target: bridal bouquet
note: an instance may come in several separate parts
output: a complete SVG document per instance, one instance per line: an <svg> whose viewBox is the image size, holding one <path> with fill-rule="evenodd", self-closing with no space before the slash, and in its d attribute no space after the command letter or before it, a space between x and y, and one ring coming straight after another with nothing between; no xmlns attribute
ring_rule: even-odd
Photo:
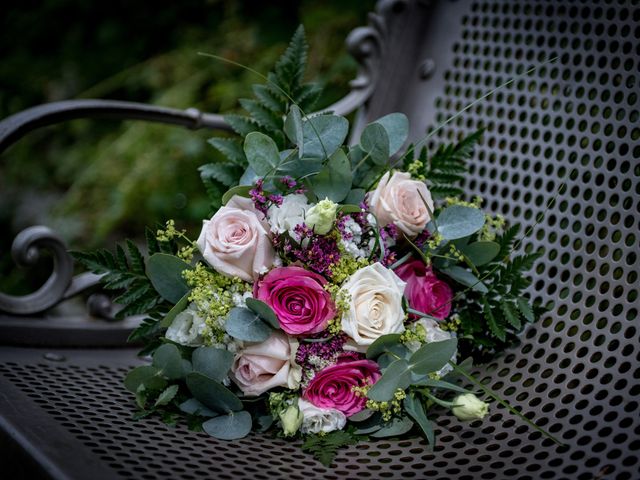
<svg viewBox="0 0 640 480"><path fill-rule="evenodd" d="M403 150L408 134L408 120L397 112L370 123L350 145L345 144L350 126L346 118L330 113L307 115L318 89L302 83L306 46L300 30L266 83L254 87L255 99L241 101L249 116L228 116L228 121L242 138L212 138L211 144L226 156L226 160L203 166L201 172L217 209L193 241L171 221L157 231L148 231L146 257L132 241L112 252L75 253L90 269L103 274L105 288L124 291L117 300L123 307L119 316L147 315L131 339L144 342L152 363L133 369L124 380L140 408L138 418L159 412L168 423L184 415L192 426L220 439L237 439L257 431L274 430L284 437L305 437L304 447L329 464L335 448L363 437L396 437L415 429L433 445L434 431L430 418L444 407L463 420L483 419L489 405L455 382L465 371L462 359L487 360L513 341L525 321L533 321L538 314L522 291L529 285L524 275L538 254L513 255L518 226L507 227L501 217L481 210L481 198L466 200L458 185L481 131L430 154L418 144Z"/></svg>

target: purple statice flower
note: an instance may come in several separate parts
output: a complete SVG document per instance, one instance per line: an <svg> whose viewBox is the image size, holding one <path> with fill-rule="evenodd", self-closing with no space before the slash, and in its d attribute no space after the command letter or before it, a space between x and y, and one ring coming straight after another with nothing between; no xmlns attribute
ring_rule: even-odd
<svg viewBox="0 0 640 480"><path fill-rule="evenodd" d="M297 182L291 177L287 175L288 176L282 176L280 180L283 185L289 190L291 190L295 188L297 184Z"/></svg>
<svg viewBox="0 0 640 480"><path fill-rule="evenodd" d="M413 242L417 247L421 249L430 238L432 236L426 228L413 240Z"/></svg>
<svg viewBox="0 0 640 480"><path fill-rule="evenodd" d="M268 196L268 200L273 204L274 204L279 207L282 205L283 200L283 196L279 194L272 194Z"/></svg>
<svg viewBox="0 0 640 480"><path fill-rule="evenodd" d="M339 261L341 256L337 240L334 236L322 235L314 234L313 230L303 223L298 225L294 228L294 232L299 239L299 243L290 247L289 256L294 261L299 261L308 268L320 274L329 274L331 266Z"/></svg>
<svg viewBox="0 0 640 480"><path fill-rule="evenodd" d="M251 189L249 192L250 197L256 209L266 215L268 208L268 200L263 190L263 179L258 179L255 184L255 188Z"/></svg>

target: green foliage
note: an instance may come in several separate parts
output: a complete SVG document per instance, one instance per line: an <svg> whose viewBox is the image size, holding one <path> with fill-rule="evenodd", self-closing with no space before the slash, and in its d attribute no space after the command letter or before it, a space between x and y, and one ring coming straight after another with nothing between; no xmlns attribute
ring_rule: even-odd
<svg viewBox="0 0 640 480"><path fill-rule="evenodd" d="M163 303L163 299L153 287L152 283L145 273L145 263L144 258L138 247L132 241L126 240L128 256L122 246L117 245L115 255L107 249L101 249L91 252L70 251L71 255L93 273L104 275L100 281L106 290L124 290L121 294L113 300L124 308L118 312L116 318L123 318L128 316L152 312ZM148 322L143 325L145 331L150 331L151 327ZM151 244L148 249L157 248L157 244Z"/></svg>
<svg viewBox="0 0 640 480"><path fill-rule="evenodd" d="M329 467L333 461L338 449L342 447L355 444L366 439L366 437L358 436L348 430L338 430L322 435L313 435L308 437L301 447L303 451L310 453L325 466Z"/></svg>

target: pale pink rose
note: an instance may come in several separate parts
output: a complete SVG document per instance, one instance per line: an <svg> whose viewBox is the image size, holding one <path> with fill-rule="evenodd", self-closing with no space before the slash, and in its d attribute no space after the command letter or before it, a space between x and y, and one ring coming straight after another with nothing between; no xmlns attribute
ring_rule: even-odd
<svg viewBox="0 0 640 480"><path fill-rule="evenodd" d="M354 391L354 387L361 387L374 384L381 376L378 364L371 360L346 360L325 368L316 374L303 393L303 398L317 407L327 409L336 409L348 417L364 409L367 399L366 397L357 395Z"/></svg>
<svg viewBox="0 0 640 480"><path fill-rule="evenodd" d="M298 343L281 331L274 331L266 341L247 346L238 353L231 368L231 378L246 396L257 396L273 388L282 387L293 389L298 388L301 377L301 369L294 361Z"/></svg>
<svg viewBox="0 0 640 480"><path fill-rule="evenodd" d="M374 191L368 193L367 197L371 212L376 216L378 222L381 227L391 223L395 224L400 230L410 237L414 237L424 230L427 224L431 219L429 212L433 212L434 204L430 193L424 182L411 179L410 175L405 172L394 172L392 176L388 172L383 175ZM425 202L429 206L429 210L425 207Z"/></svg>
<svg viewBox="0 0 640 480"><path fill-rule="evenodd" d="M271 243L268 225L260 212L256 211L250 199L234 196L226 205L218 210L211 220L203 222L203 228L197 242L198 247L204 258L215 270L223 274L250 282L260 274L268 270L274 263L276 255Z"/></svg>

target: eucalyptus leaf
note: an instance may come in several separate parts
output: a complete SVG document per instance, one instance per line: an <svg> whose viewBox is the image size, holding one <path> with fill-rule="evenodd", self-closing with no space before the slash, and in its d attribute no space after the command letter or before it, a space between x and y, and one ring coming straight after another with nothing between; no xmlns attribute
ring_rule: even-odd
<svg viewBox="0 0 640 480"><path fill-rule="evenodd" d="M485 284L472 273L462 267L457 266L453 266L439 271L455 281L472 289L482 293L488 293L488 289Z"/></svg>
<svg viewBox="0 0 640 480"><path fill-rule="evenodd" d="M243 148L249 164L256 174L263 177L273 174L277 171L281 161L277 145L269 136L259 132L251 132L245 137L244 146Z"/></svg>
<svg viewBox="0 0 640 480"><path fill-rule="evenodd" d="M186 282L182 276L182 271L193 268L181 259L173 255L162 253L155 253L147 260L146 273L156 291L166 300L173 304L178 303L190 290Z"/></svg>
<svg viewBox="0 0 640 480"><path fill-rule="evenodd" d="M133 393L137 392L140 386L144 386L148 390L159 390L165 388L167 382L161 375L159 371L156 367L149 365L140 366L133 369L127 374L124 380L124 384L126 389Z"/></svg>
<svg viewBox="0 0 640 480"><path fill-rule="evenodd" d="M338 149L329 159L325 166L322 169L312 180L312 189L319 199L323 199L328 198L336 203L342 202L350 192L352 184L352 173L349 161L342 149Z"/></svg>
<svg viewBox="0 0 640 480"><path fill-rule="evenodd" d="M461 248L461 251L476 267L484 265L492 261L498 254L500 250L500 247L498 243L490 241L479 241L467 245Z"/></svg>
<svg viewBox="0 0 640 480"><path fill-rule="evenodd" d="M183 360L177 347L172 344L163 344L153 353L153 366L157 368L161 374L170 379L178 379L183 378L185 371Z"/></svg>
<svg viewBox="0 0 640 480"><path fill-rule="evenodd" d="M202 346L194 350L192 356L193 371L204 374L208 377L221 382L226 378L235 356L227 350L211 347Z"/></svg>
<svg viewBox="0 0 640 480"><path fill-rule="evenodd" d="M387 334L379 337L369 346L366 352L366 357L369 359L375 359L383 353L389 351L390 347L400 344L401 334Z"/></svg>
<svg viewBox="0 0 640 480"><path fill-rule="evenodd" d="M343 117L335 115L320 115L309 118L303 122L303 127L304 147L303 145L304 158L318 158L323 159L328 158L343 144L348 132L348 121Z"/></svg>
<svg viewBox="0 0 640 480"><path fill-rule="evenodd" d="M220 414L210 409L194 398L190 398L178 406L181 411L190 415L194 415L206 417L214 417Z"/></svg>
<svg viewBox="0 0 640 480"><path fill-rule="evenodd" d="M364 200L366 193L365 189L359 188L355 188L357 189L352 189L344 200L344 204L347 205L351 204L357 206Z"/></svg>
<svg viewBox="0 0 640 480"><path fill-rule="evenodd" d="M255 178L250 181L243 182L244 174L240 181L241 185L236 186L228 190L222 197L221 201L223 205L226 205L233 196L238 195L238 196L248 198L250 190L254 188L252 185L254 183L255 179L260 178L252 170L252 174ZM245 173L246 174L250 167L249 167Z"/></svg>
<svg viewBox="0 0 640 480"><path fill-rule="evenodd" d="M388 401L392 399L395 393L398 388L405 389L410 385L410 371L408 362L403 359L399 359L389 365L375 384L369 389L367 397L375 401Z"/></svg>
<svg viewBox="0 0 640 480"><path fill-rule="evenodd" d="M298 147L299 155L301 158L304 153L304 148L303 125L301 111L297 105L292 105L288 114L285 120L284 127L285 134L286 134L290 141Z"/></svg>
<svg viewBox="0 0 640 480"><path fill-rule="evenodd" d="M456 351L457 347L457 339L454 338L435 342L426 343L412 355L409 361L411 372L418 374L426 374L436 372L449 362Z"/></svg>
<svg viewBox="0 0 640 480"><path fill-rule="evenodd" d="M259 315L262 320L266 321L269 325L275 329L280 329L280 325L277 316L271 307L266 303L256 299L250 297L245 300L246 305L249 309L258 315Z"/></svg>
<svg viewBox="0 0 640 480"><path fill-rule="evenodd" d="M376 120L374 123L382 126L385 130L388 138L389 148L389 155L392 155L398 152L405 142L408 137L409 123L407 116L402 113L391 113Z"/></svg>
<svg viewBox="0 0 640 480"><path fill-rule="evenodd" d="M362 211L361 207L357 205L349 204L343 204L338 207L337 211L342 213L344 214L357 213L361 213Z"/></svg>
<svg viewBox="0 0 640 480"><path fill-rule="evenodd" d="M453 240L471 235L482 228L485 222L485 215L481 210L471 207L459 205L453 205L443 210L439 215L436 221L438 232L442 235L445 240Z"/></svg>
<svg viewBox="0 0 640 480"><path fill-rule="evenodd" d="M169 403L176 395L178 391L179 387L176 383L166 388L158 397L154 405L155 406L165 405Z"/></svg>
<svg viewBox="0 0 640 480"><path fill-rule="evenodd" d="M227 318L225 328L227 333L238 340L253 342L262 342L268 339L272 331L270 327L262 320L260 316L248 309L243 307L233 307L230 311Z"/></svg>
<svg viewBox="0 0 640 480"><path fill-rule="evenodd" d="M393 437L402 435L408 432L412 428L414 424L410 418L405 416L398 418L392 418L392 420L383 425L380 429L370 434L371 437L378 438Z"/></svg>
<svg viewBox="0 0 640 480"><path fill-rule="evenodd" d="M368 409L363 409L363 410L348 417L349 421L352 422L362 422L368 419L376 413L372 410Z"/></svg>
<svg viewBox="0 0 640 480"><path fill-rule="evenodd" d="M389 137L384 127L377 123L373 123L366 126L360 138L360 146L362 150L369 154L372 161L379 165L384 165L388 162L390 153L389 146Z"/></svg>
<svg viewBox="0 0 640 480"><path fill-rule="evenodd" d="M186 383L189 390L194 397L208 408L220 413L227 413L242 410L243 406L237 396L219 382L206 376L201 373L193 372L186 376Z"/></svg>
<svg viewBox="0 0 640 480"><path fill-rule="evenodd" d="M406 413L416 421L422 430L429 444L433 446L435 443L435 435L432 423L428 419L423 404L415 394L412 393L406 397L403 403Z"/></svg>
<svg viewBox="0 0 640 480"><path fill-rule="evenodd" d="M240 411L238 412L233 412L227 415L218 416L203 422L202 427L206 433L215 438L223 440L231 440L243 438L250 433L252 425L252 416L246 411Z"/></svg>
<svg viewBox="0 0 640 480"><path fill-rule="evenodd" d="M437 388L454 391L460 393L472 393L467 390L457 385L442 380L438 380L427 377L424 377L419 380L412 381L412 386L425 386L433 388Z"/></svg>
<svg viewBox="0 0 640 480"><path fill-rule="evenodd" d="M380 429L383 425L382 416L379 411L374 413L363 420L356 420L357 425L355 425L356 429L355 433L358 435L367 435ZM348 417L351 422L353 416Z"/></svg>
<svg viewBox="0 0 640 480"><path fill-rule="evenodd" d="M165 328L169 327L178 314L185 310L189 303L188 299L190 292L187 292L171 309L165 316L161 321L161 327Z"/></svg>

